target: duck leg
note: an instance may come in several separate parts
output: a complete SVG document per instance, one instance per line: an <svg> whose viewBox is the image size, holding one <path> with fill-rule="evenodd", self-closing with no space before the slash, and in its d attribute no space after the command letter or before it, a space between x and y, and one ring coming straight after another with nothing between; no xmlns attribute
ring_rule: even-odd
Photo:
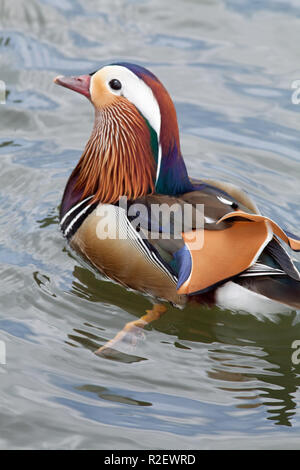
<svg viewBox="0 0 300 470"><path fill-rule="evenodd" d="M106 344L95 351L95 354L100 355L105 355L105 352L112 349L120 349L120 346L124 345L128 346L128 344L132 347L136 346L138 338L142 335L142 330L145 326L158 319L166 312L167 308L165 305L159 304L154 304L152 310L146 310L146 314L140 318L136 320L127 323L123 329L111 340L109 340Z"/></svg>

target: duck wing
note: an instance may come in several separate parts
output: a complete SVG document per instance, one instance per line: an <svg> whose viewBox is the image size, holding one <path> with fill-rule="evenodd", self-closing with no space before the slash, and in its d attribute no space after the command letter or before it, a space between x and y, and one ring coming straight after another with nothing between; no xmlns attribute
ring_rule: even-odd
<svg viewBox="0 0 300 470"><path fill-rule="evenodd" d="M217 287L227 281L239 279L239 283L252 290L256 289L255 285L260 286L260 290L270 297L273 290L271 281L262 282L267 277L272 280L276 278L277 286L280 277L286 280L281 282L286 293L296 289L300 292L299 271L280 242L279 238L296 251L300 250L300 239L294 235L282 230L274 221L254 212L255 207L251 205L251 201L239 196L234 197L221 189L206 184L197 190L176 197L158 194L149 195L134 202L144 204L148 209L146 216L139 220L141 230L146 237L150 246L178 276L177 293L190 295L201 294ZM186 204L192 207L192 214L188 224L184 225L182 216L178 226L178 218L175 210L168 227L159 217L151 215L151 206L164 204L167 208L177 207L177 215ZM293 280L289 286L286 279ZM200 212L203 206L205 212Z"/></svg>

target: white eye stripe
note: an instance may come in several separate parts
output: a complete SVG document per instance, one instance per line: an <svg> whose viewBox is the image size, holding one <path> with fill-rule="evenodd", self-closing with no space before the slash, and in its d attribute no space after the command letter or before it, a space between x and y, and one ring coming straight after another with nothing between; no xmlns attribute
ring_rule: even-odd
<svg viewBox="0 0 300 470"><path fill-rule="evenodd" d="M120 65L108 65L99 71L101 74L110 93L112 93L117 96L123 96L134 105L148 122L157 135L158 149L157 161L156 182L157 183L159 176L161 165L162 152L160 142L161 115L159 105L149 85L127 68ZM109 84L112 80L118 80L122 85L119 90L112 89ZM92 75L90 83L90 93L92 97L94 76Z"/></svg>
<svg viewBox="0 0 300 470"><path fill-rule="evenodd" d="M160 136L161 116L159 105L150 87L141 79L130 70L125 67L116 65L104 67L101 71L104 75L106 84L110 92L120 95L120 93L132 103L133 103L155 131L159 141ZM119 90L114 90L109 86L109 82L114 79L119 80L123 87ZM90 88L92 93L93 81L93 76L92 76Z"/></svg>
<svg viewBox="0 0 300 470"><path fill-rule="evenodd" d="M156 180L157 182L161 164L160 128L161 130L161 114L158 102L153 93L151 88L146 83L130 70L123 66L113 65L104 67L101 71L102 76L109 91L118 96L122 95L132 103L149 123L157 135L159 149L158 156ZM115 90L110 87L109 82L114 79L119 81L122 86L120 90ZM90 82L90 92L92 96L94 74Z"/></svg>

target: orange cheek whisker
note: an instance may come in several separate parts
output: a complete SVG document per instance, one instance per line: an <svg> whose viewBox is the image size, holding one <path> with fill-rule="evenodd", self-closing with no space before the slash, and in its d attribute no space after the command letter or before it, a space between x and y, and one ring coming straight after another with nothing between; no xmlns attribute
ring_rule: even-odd
<svg viewBox="0 0 300 470"><path fill-rule="evenodd" d="M107 203L115 203L123 194L132 200L154 191L155 165L151 147L149 130L144 120L135 107L121 97L118 103L102 108L101 115L96 118L96 123L92 134L76 169L78 175L77 188L83 190L82 198L94 194L93 202L99 201Z"/></svg>

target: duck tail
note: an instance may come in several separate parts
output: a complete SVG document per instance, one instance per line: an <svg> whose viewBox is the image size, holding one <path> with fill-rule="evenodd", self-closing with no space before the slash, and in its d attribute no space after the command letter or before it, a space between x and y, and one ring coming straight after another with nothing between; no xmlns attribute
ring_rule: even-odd
<svg viewBox="0 0 300 470"><path fill-rule="evenodd" d="M234 279L234 282L254 292L281 303L296 309L300 309L300 274L296 263L294 263L288 254L275 237L269 244L268 244L257 263L244 273L238 277Z"/></svg>
<svg viewBox="0 0 300 470"><path fill-rule="evenodd" d="M263 295L263 296L291 307L295 309L300 309L300 282L286 276L279 277L271 276L264 276L266 277L237 278L234 282L256 293Z"/></svg>

